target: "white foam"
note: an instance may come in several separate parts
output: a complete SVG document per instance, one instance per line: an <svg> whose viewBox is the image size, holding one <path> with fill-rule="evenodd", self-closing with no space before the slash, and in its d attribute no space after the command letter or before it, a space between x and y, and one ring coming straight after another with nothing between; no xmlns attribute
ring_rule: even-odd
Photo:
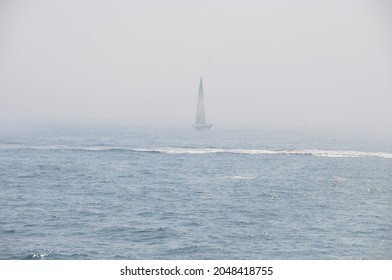
<svg viewBox="0 0 392 280"><path fill-rule="evenodd" d="M221 153L225 151L223 149L203 148L179 148L167 147L165 148L142 148L132 149L133 151L142 152L154 152L170 154L202 154L217 153Z"/></svg>
<svg viewBox="0 0 392 280"><path fill-rule="evenodd" d="M232 179L241 180L250 180L256 178L255 176L246 176L236 175L238 176L233 176Z"/></svg>
<svg viewBox="0 0 392 280"><path fill-rule="evenodd" d="M117 146L70 146L62 145L28 146L17 144L7 144L5 145L0 145L0 149L24 149L47 150L70 150L93 151L116 151L114 150L122 151L139 152L160 153L177 155L186 154L202 154L225 153L232 154L255 155L289 155L312 156L338 158L352 158L375 157L379 158L392 159L392 153L382 152L355 151L345 150L321 150L315 149L293 150L277 150L255 149L239 149L217 148L193 148L171 147L145 148L136 148Z"/></svg>
<svg viewBox="0 0 392 280"><path fill-rule="evenodd" d="M257 155L300 155L307 156L330 157L344 158L353 157L375 157L392 159L392 153L378 152L356 151L327 150L315 150L317 149L309 150L276 150L254 149L234 149L212 148L173 148L168 147L164 148L134 149L134 151L143 152L153 152L171 154L200 154L223 153Z"/></svg>
<svg viewBox="0 0 392 280"><path fill-rule="evenodd" d="M325 157L342 158L365 157L374 157L392 159L392 153L380 152L354 151L330 150L318 150L314 149L310 150L276 150L254 149L234 149L212 148L179 148L167 147L165 148L155 148L137 149L133 149L133 151L144 152L153 152L171 154L200 154L223 153L239 154L250 155L295 155L310 156Z"/></svg>

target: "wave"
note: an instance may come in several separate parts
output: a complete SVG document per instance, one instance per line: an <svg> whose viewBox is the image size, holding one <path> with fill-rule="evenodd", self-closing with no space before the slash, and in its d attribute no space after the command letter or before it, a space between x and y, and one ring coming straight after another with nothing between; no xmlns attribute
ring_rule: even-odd
<svg viewBox="0 0 392 280"><path fill-rule="evenodd" d="M116 146L70 146L58 145L36 146L10 145L0 145L0 150L9 149L23 149L46 150L69 150L94 152L117 151L122 151L144 153L155 153L175 155L194 154L194 155L203 154L231 154L254 155L288 155L311 156L322 157L345 158L352 158L375 157L379 158L392 159L392 153L382 152L377 152L342 150L322 150L314 149L292 150L277 150L255 149L241 149L219 148L192 148L170 147L146 148L135 148Z"/></svg>
<svg viewBox="0 0 392 280"><path fill-rule="evenodd" d="M392 159L392 153L378 152L354 151L345 151L323 150L315 150L317 149L309 150L276 150L254 149L234 149L212 148L158 148L154 149L133 149L134 151L143 152L151 152L171 154L201 154L224 153L234 154L255 155L298 155L307 156L330 157L339 157L343 158L352 157L375 157Z"/></svg>

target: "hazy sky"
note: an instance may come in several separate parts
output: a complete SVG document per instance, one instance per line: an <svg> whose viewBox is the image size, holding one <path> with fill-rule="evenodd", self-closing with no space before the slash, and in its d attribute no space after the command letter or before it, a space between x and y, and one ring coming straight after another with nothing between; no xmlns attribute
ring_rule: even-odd
<svg viewBox="0 0 392 280"><path fill-rule="evenodd" d="M285 1L275 0L207 1L203 0L193 1L69 0L65 1L43 0L0 0L0 123L37 120L116 123L126 124L177 125L190 126L194 123L199 79L203 75L207 120L216 126L245 125L259 127L283 126L296 127L358 127L392 130L392 3L387 0L335 0L321 1L307 0Z"/></svg>

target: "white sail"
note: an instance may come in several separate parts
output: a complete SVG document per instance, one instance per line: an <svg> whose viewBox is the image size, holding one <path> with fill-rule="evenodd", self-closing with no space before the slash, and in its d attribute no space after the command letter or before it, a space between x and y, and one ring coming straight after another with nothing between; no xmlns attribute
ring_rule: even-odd
<svg viewBox="0 0 392 280"><path fill-rule="evenodd" d="M196 120L194 126L196 128L207 129L211 128L212 124L208 125L206 124L205 111L204 99L203 84L202 77L201 77L199 86L198 99L197 105Z"/></svg>

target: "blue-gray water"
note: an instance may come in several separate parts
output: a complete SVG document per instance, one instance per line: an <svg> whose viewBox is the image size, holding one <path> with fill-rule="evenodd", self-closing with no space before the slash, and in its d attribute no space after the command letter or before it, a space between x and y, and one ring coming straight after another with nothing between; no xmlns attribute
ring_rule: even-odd
<svg viewBox="0 0 392 280"><path fill-rule="evenodd" d="M60 128L33 130L24 133L3 129L0 133L0 259L392 259L392 140L379 137L333 135L326 133L284 132L257 130L222 130L196 131L191 129L103 128Z"/></svg>

